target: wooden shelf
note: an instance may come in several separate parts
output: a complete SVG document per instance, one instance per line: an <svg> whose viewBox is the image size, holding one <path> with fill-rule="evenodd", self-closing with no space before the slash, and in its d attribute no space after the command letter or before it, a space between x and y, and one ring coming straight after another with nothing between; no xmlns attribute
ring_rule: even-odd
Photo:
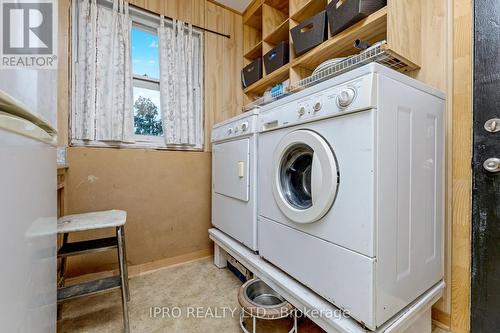
<svg viewBox="0 0 500 333"><path fill-rule="evenodd" d="M325 42L292 61L292 67L302 67L313 70L320 64L325 61L332 58L349 56L360 52L352 45L356 39L361 39L373 43L383 40L386 36L387 18L387 8L385 7L340 33L332 37Z"/></svg>
<svg viewBox="0 0 500 333"><path fill-rule="evenodd" d="M288 15L289 13L289 1L287 0L265 0L264 3Z"/></svg>
<svg viewBox="0 0 500 333"><path fill-rule="evenodd" d="M252 27L258 30L262 30L262 7L260 4L258 7L252 8L251 7L252 11L245 14L243 22L244 25L247 25Z"/></svg>
<svg viewBox="0 0 500 333"><path fill-rule="evenodd" d="M288 41L289 39L289 19L288 19L283 22L273 31L266 36L264 37L264 41L275 45L282 41Z"/></svg>
<svg viewBox="0 0 500 333"><path fill-rule="evenodd" d="M304 3L301 7L297 9L292 13L291 13L290 17L292 20L300 22L326 9L327 1L325 0L308 0L308 1Z"/></svg>
<svg viewBox="0 0 500 333"><path fill-rule="evenodd" d="M262 36L266 36L275 31L277 27L281 25L284 21L288 20L288 15L266 4L263 4L262 7L263 16L262 21Z"/></svg>
<svg viewBox="0 0 500 333"><path fill-rule="evenodd" d="M268 88L285 80L289 75L289 68L297 69L302 68L307 69L304 73L312 71L321 63L331 58L349 56L357 53L360 51L354 48L353 44L356 39L362 39L372 43L385 39L387 22L387 8L385 7L366 18L328 40L305 54L291 61L291 63L264 77L260 80L244 90L244 94L258 94L262 93Z"/></svg>
<svg viewBox="0 0 500 333"><path fill-rule="evenodd" d="M422 35L423 13L419 1L401 1L395 0L389 1L387 6L374 13L324 42L320 45L300 56L295 54L289 30L304 20L326 9L329 0L253 0L243 15L243 42L245 53L244 63L246 64L257 56L261 56L274 47L281 41L288 41L289 47L290 63L268 75L264 74L263 78L244 90L244 97L246 101L250 101L270 88L288 78L294 84L310 75L316 67L325 61L333 58L346 57L358 54L359 50L354 47L354 41L358 38L372 44L386 39L384 49L388 56L398 62L402 71L412 71L419 68L422 63L423 45Z"/></svg>
<svg viewBox="0 0 500 333"><path fill-rule="evenodd" d="M244 57L248 60L252 61L262 56L263 43L261 40L259 43L254 46L244 54Z"/></svg>
<svg viewBox="0 0 500 333"><path fill-rule="evenodd" d="M289 76L289 63L261 79L250 86L244 89L244 94L260 95L264 93L266 89L267 89L273 86L286 80Z"/></svg>

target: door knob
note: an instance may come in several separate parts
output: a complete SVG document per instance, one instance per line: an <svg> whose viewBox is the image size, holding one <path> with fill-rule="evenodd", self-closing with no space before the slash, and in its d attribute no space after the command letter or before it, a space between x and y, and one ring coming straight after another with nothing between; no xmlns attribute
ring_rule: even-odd
<svg viewBox="0 0 500 333"><path fill-rule="evenodd" d="M500 172L500 159L498 158L488 158L483 164L484 169L492 173L496 173Z"/></svg>
<svg viewBox="0 0 500 333"><path fill-rule="evenodd" d="M484 126L485 130L491 133L495 133L500 131L500 119L496 118L492 118L492 119L487 120Z"/></svg>

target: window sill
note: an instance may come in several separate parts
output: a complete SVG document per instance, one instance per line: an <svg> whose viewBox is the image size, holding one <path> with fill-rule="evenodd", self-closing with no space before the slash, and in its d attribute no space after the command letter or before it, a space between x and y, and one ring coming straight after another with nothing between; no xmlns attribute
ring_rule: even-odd
<svg viewBox="0 0 500 333"><path fill-rule="evenodd" d="M125 143L98 141L75 140L71 140L70 146L75 147L100 148L130 149L148 149L155 150L178 151L184 151L203 152L204 150L203 145L199 146L178 146L174 145L166 146L162 144L156 142L138 141L129 144Z"/></svg>

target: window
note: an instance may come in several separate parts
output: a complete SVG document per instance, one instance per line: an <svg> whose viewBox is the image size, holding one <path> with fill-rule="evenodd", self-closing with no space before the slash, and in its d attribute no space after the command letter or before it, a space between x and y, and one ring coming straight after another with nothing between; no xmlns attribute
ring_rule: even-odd
<svg viewBox="0 0 500 333"><path fill-rule="evenodd" d="M134 119L134 129L137 141L148 140L155 140L151 137L163 136L163 132L161 116L160 91L159 72L160 74L158 44L158 37L156 31L135 25L133 25L131 35L131 53L132 59L133 81Z"/></svg>
<svg viewBox="0 0 500 333"><path fill-rule="evenodd" d="M161 101L166 105L177 105L160 97L162 93L169 98L178 96L177 88L164 82L171 82L160 76L160 62L162 51L159 47L159 39L160 17L133 7L129 7L129 16L132 22L129 38L131 73L133 95L125 105L133 103L124 115L128 115L127 122L120 120L124 113L115 112L115 107L103 107L104 103L98 103L94 101L111 100L103 93L109 85L102 85L107 80L101 80L98 88L94 83L95 78L101 78L98 73L105 65L88 56L93 53L87 49L99 42L98 35L87 26L96 26L96 21L93 25L87 24L92 17L89 13L89 7L81 8L80 2L74 1L74 28L73 55L73 104L71 124L72 145L109 147L150 148L203 149L203 31L194 28L192 32L192 58L190 70L192 80L187 85L189 98L193 97L193 103L186 103L184 93L184 102L176 104L184 107L181 111L176 107L168 111L168 124L164 123L163 117L167 110L162 110ZM113 3L106 0L97 0L97 6L100 14L97 20L110 20ZM94 46L101 59L110 51L101 43L100 47ZM164 19L164 27L176 30L171 19ZM125 140L121 132L130 135ZM97 27L107 26L98 21ZM119 135L115 136L117 122ZM186 118L186 104L189 112Z"/></svg>
<svg viewBox="0 0 500 333"><path fill-rule="evenodd" d="M135 9L130 11L133 24L131 34L131 48L134 95L134 126L136 141L142 143L160 147L165 146L165 141L162 123L162 112L160 102L160 85L160 62L158 32L160 24L159 18ZM195 120L195 134L199 143L188 148L202 149L203 135L202 109L203 55L202 31L194 29L193 34L193 51L195 60L192 66L193 96L193 112ZM166 26L172 26L171 21L165 23Z"/></svg>

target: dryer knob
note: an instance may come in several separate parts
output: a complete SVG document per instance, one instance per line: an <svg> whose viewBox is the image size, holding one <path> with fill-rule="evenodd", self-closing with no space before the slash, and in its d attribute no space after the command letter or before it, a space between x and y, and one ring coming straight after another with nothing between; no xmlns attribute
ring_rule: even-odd
<svg viewBox="0 0 500 333"><path fill-rule="evenodd" d="M299 117L302 117L306 112L305 106L304 108L303 106L299 108L298 113Z"/></svg>
<svg viewBox="0 0 500 333"><path fill-rule="evenodd" d="M338 96L337 97L337 102L340 107L346 107L350 105L354 100L356 96L356 90L353 88L347 88L343 90L342 90Z"/></svg>
<svg viewBox="0 0 500 333"><path fill-rule="evenodd" d="M246 122L244 123L242 123L241 126L241 130L244 132L248 130L248 126L250 125Z"/></svg>
<svg viewBox="0 0 500 333"><path fill-rule="evenodd" d="M232 128L228 128L227 133L229 135L231 135L233 132Z"/></svg>

